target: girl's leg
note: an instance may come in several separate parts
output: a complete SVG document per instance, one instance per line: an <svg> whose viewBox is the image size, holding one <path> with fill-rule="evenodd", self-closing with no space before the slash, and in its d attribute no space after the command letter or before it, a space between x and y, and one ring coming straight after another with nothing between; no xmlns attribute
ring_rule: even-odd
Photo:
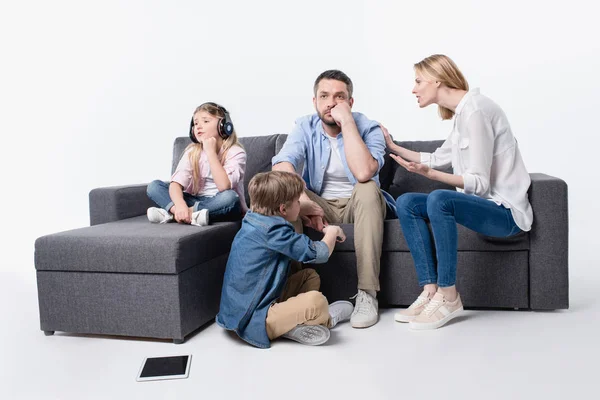
<svg viewBox="0 0 600 400"><path fill-rule="evenodd" d="M169 191L169 187L170 183L159 180L155 180L150 183L147 188L147 194L149 198L153 201L161 208L171 213L171 209L174 205L174 204L170 197ZM189 194L184 192L184 199L187 205L191 207L198 201L198 197Z"/></svg>
<svg viewBox="0 0 600 400"><path fill-rule="evenodd" d="M241 217L241 207L238 194L233 190L225 190L212 197L208 197L204 196L200 197L196 197L196 201L192 208L194 212L204 209L208 209L211 220L215 220L236 219Z"/></svg>
<svg viewBox="0 0 600 400"><path fill-rule="evenodd" d="M429 194L427 201L427 213L429 217L435 242L438 266L438 284L442 292L447 288L451 288L450 292L444 293L449 295L450 301L455 295L457 252L457 223L477 232L490 236L503 237L514 235L520 231L514 221L510 210L489 200L483 199L479 197L449 190L437 190Z"/></svg>
<svg viewBox="0 0 600 400"><path fill-rule="evenodd" d="M418 279L419 286L423 286L431 291L435 292L438 277L435 263L433 246L430 232L427 223L428 216L426 207L428 195L419 193L407 193L400 196L396 201L397 213L402 229L403 234L407 243L414 261Z"/></svg>

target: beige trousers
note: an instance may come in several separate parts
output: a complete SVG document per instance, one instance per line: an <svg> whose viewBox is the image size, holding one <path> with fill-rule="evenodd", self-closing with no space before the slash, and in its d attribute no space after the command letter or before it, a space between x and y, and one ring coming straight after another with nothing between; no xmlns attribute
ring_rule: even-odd
<svg viewBox="0 0 600 400"><path fill-rule="evenodd" d="M318 291L320 286L320 277L314 269L306 268L291 275L288 279L281 295L277 302L270 307L267 315L266 324L267 336L272 340L286 333L298 325L323 325L329 327L330 321L328 302L324 295Z"/></svg>
<svg viewBox="0 0 600 400"><path fill-rule="evenodd" d="M380 261L382 250L384 220L386 215L386 201L374 180L363 183L357 183L354 187L351 197L343 199L327 200L320 197L313 192L306 190L306 194L324 210L326 221L331 224L354 223L354 244L357 262L358 289L380 291L379 279L380 267ZM294 224L297 231L300 224Z"/></svg>

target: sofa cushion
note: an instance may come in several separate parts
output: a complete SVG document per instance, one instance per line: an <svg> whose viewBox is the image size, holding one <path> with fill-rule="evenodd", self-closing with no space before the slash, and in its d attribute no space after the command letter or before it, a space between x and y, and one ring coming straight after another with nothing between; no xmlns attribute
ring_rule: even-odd
<svg viewBox="0 0 600 400"><path fill-rule="evenodd" d="M175 274L229 252L234 237L240 226L240 222L224 222L202 227L174 223L164 224L153 224L148 221L146 215L127 219L49 235L38 238L35 243L35 265L37 270L138 273L167 274Z"/></svg>
<svg viewBox="0 0 600 400"><path fill-rule="evenodd" d="M529 250L529 233L521 233L508 238L494 238L482 235L460 225L457 225L458 231L458 251L508 251ZM409 249L405 239L398 220L386 220L384 223L384 239L382 248L384 252L394 251L409 252ZM336 244L335 251L345 252L354 252L354 224L339 224L344 231L347 237L345 242ZM311 229L305 227L305 233L313 240L321 240L322 234Z"/></svg>

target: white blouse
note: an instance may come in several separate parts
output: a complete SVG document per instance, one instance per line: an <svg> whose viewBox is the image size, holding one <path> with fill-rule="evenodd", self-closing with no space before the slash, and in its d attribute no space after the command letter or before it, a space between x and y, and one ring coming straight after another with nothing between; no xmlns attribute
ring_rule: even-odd
<svg viewBox="0 0 600 400"><path fill-rule="evenodd" d="M478 196L510 209L516 224L522 231L530 231L533 220L533 214L527 192L531 181L521 156L517 142L513 135L506 116L500 107L488 98L480 94L479 89L472 89L462 98L455 111L454 127L449 137L434 153L421 153L421 162L435 169L445 169L451 164L455 175L461 175L464 180L464 193Z"/></svg>

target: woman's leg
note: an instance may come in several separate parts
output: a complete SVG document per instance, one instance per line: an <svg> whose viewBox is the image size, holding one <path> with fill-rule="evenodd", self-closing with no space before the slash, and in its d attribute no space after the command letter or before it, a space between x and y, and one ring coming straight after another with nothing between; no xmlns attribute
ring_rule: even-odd
<svg viewBox="0 0 600 400"><path fill-rule="evenodd" d="M454 287L456 280L457 248L457 223L477 232L490 236L503 237L514 235L520 231L514 221L510 210L489 200L483 199L479 197L449 190L437 190L429 194L427 201L427 213L429 217L435 242L438 267L438 284L440 288Z"/></svg>
<svg viewBox="0 0 600 400"><path fill-rule="evenodd" d="M211 220L215 220L236 219L241 217L241 207L238 194L233 190L227 190L218 193L212 197L201 196L196 198L196 201L192 208L194 212L204 209L208 210Z"/></svg>
<svg viewBox="0 0 600 400"><path fill-rule="evenodd" d="M418 279L419 286L423 286L434 285L433 291L435 292L435 284L437 284L438 278L431 235L426 222L428 218L427 211L427 201L428 195L420 193L407 193L400 196L396 201L397 213L402 229L403 234L407 243L414 261Z"/></svg>

